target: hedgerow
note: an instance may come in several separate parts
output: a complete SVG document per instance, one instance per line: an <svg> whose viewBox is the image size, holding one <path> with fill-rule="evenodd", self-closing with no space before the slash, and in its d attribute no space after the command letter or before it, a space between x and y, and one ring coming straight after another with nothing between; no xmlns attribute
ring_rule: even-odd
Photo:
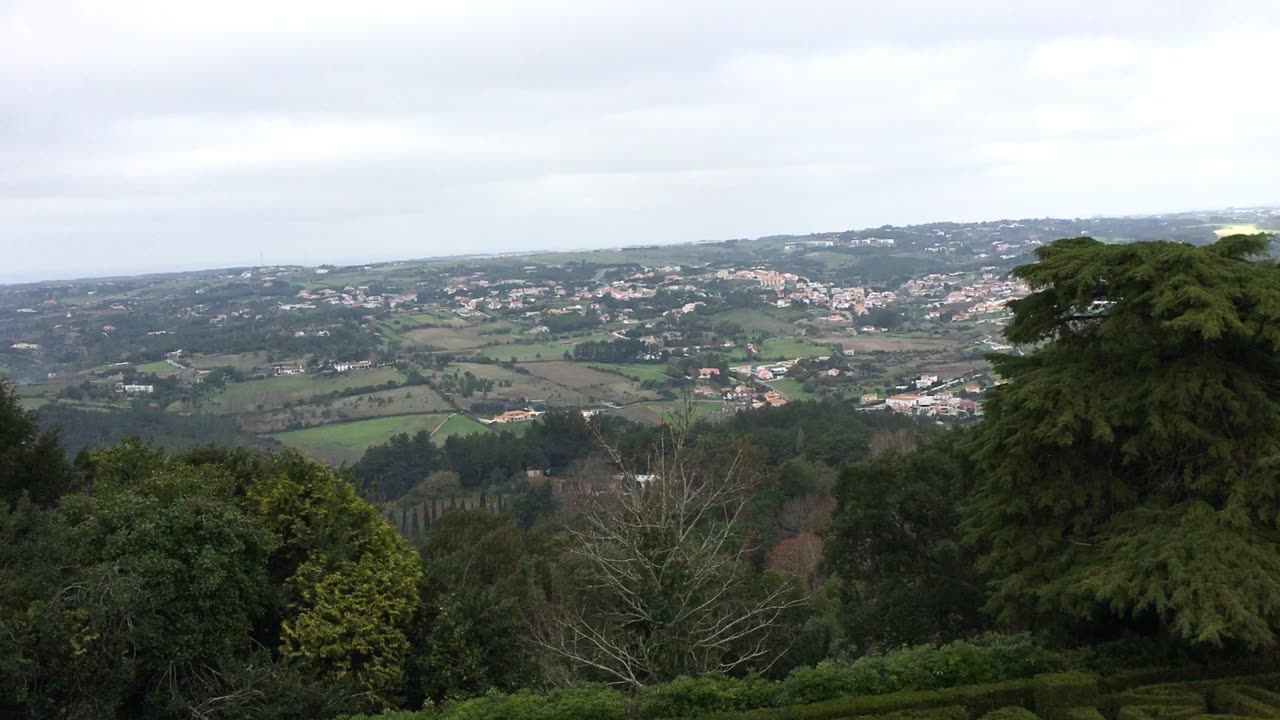
<svg viewBox="0 0 1280 720"><path fill-rule="evenodd" d="M926 645L896 651L881 655L867 655L851 663L827 661L814 667L798 668L782 681L777 704L788 705L817 702L850 695L873 695L910 690L923 690L1000 681L1027 677L1059 668L1062 662L1060 657L1036 645L1028 635L1006 636L989 635L974 641L953 642L939 647Z"/></svg>
<svg viewBox="0 0 1280 720"><path fill-rule="evenodd" d="M867 718L886 720L1225 720L1240 717L1280 720L1280 672L1222 677L1223 666L1138 671L1110 676L1103 681L1096 675L1082 672L1037 673L1034 677L1000 678L1056 666L1061 660L1017 636L903 649L845 664L825 663L817 667L798 669L780 683L753 676L739 678L717 675L686 677L643 688L631 696L607 687L588 685L545 692L496 693L416 711L378 715L375 720L843 720ZM1177 677L1179 682L1144 684L1144 678ZM1111 694L1099 694L1104 686Z"/></svg>

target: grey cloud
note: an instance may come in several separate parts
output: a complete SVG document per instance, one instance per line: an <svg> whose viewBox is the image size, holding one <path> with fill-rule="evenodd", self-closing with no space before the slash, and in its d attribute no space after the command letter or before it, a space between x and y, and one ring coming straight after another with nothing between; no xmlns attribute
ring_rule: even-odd
<svg viewBox="0 0 1280 720"><path fill-rule="evenodd" d="M940 219L1139 211L1277 201L1270 181L1280 146L1270 49L1280 38L1280 10L1271 2L1184 3L1175 13L1166 2L1035 3L719 2L226 3L199 5L147 1L77 4L11 0L0 10L0 280L249 263L262 251L273 261L317 262L745 236Z"/></svg>

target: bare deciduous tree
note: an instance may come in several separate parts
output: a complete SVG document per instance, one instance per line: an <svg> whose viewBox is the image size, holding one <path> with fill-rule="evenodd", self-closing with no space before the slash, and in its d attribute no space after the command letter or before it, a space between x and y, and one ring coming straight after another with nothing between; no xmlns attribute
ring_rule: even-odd
<svg viewBox="0 0 1280 720"><path fill-rule="evenodd" d="M823 579L820 574L824 543L820 537L810 532L802 532L794 536L779 541L769 555L768 566L775 571L799 578L808 592L812 594L820 587Z"/></svg>
<svg viewBox="0 0 1280 720"><path fill-rule="evenodd" d="M901 428L901 429L882 431L874 434L869 443L869 450L872 457L876 457L886 452L894 451L905 454L910 452L919 447L922 439L919 430L912 428Z"/></svg>
<svg viewBox="0 0 1280 720"><path fill-rule="evenodd" d="M788 536L805 532L820 532L829 524L835 505L834 498L827 492L810 492L787 501L775 513L774 523L781 535Z"/></svg>
<svg viewBox="0 0 1280 720"><path fill-rule="evenodd" d="M574 588L533 621L534 642L550 655L616 684L635 687L687 673L724 672L745 668L768 669L788 644L780 631L790 610L804 604L803 596L791 582L754 572L744 558L748 548L743 536L744 512L758 474L744 462L743 448L713 450L690 442L691 411L669 425L643 468L630 468L617 450L600 441L621 473L621 483L607 491L581 497L580 514L570 524Z"/></svg>

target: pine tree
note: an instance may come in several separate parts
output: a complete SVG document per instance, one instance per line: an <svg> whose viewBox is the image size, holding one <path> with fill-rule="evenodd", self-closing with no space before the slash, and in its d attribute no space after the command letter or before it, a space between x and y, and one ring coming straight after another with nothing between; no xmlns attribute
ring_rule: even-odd
<svg viewBox="0 0 1280 720"><path fill-rule="evenodd" d="M993 578L991 606L1007 621L1050 615L1150 623L1177 637L1211 645L1235 639L1254 646L1272 644L1280 624L1280 338L1280 272L1273 261L1254 259L1267 249L1267 236L1233 236L1206 247L1164 242L1107 245L1089 238L1064 239L1038 250L1039 262L1015 270L1035 292L1011 304L1015 316L1004 335L1029 353L993 357L997 372L1008 382L993 391L971 449L984 479L968 523L970 534L984 552L979 566Z"/></svg>

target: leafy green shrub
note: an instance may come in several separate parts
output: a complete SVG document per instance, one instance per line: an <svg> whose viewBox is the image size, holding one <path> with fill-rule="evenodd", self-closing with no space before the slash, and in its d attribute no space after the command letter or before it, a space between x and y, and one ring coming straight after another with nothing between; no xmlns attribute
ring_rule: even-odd
<svg viewBox="0 0 1280 720"><path fill-rule="evenodd" d="M783 681L778 703L784 705L818 702L848 695L872 695L909 690L931 689L1022 678L1057 667L1062 659L1037 646L1028 635L1012 636L987 635L973 642L961 641L939 646L923 645L879 655L867 655L851 663L828 661L816 666L796 669Z"/></svg>
<svg viewBox="0 0 1280 720"><path fill-rule="evenodd" d="M1065 667L1063 656L1047 649L1038 643L1030 633L1005 634L999 633L986 633L968 641L981 649L996 664L1000 679L1014 679L1031 677L1038 674L1060 671Z"/></svg>
<svg viewBox="0 0 1280 720"><path fill-rule="evenodd" d="M1042 675L1035 677L1035 711L1043 720L1061 720L1063 710L1068 708L1097 705L1099 698L1099 688L1098 677L1090 673L1070 672Z"/></svg>
<svg viewBox="0 0 1280 720"><path fill-rule="evenodd" d="M683 676L667 683L644 687L637 693L634 703L635 712L640 718L671 719L696 718L709 713L770 707L776 703L778 686L756 676L735 678L718 675L710 675L695 678Z"/></svg>
<svg viewBox="0 0 1280 720"><path fill-rule="evenodd" d="M526 691L510 694L491 693L484 696L460 702L450 703L435 715L424 713L418 717L443 720L622 720L625 713L626 699L620 692L597 686L580 686L571 688L553 690L541 695Z"/></svg>
<svg viewBox="0 0 1280 720"><path fill-rule="evenodd" d="M1061 717L1065 720L1104 720L1104 716L1097 708L1091 707L1074 707L1072 708L1067 708L1061 711Z"/></svg>
<svg viewBox="0 0 1280 720"><path fill-rule="evenodd" d="M851 685L850 670L848 665L831 661L824 661L813 667L801 667L792 671L782 682L778 700L780 705L790 705L819 702L851 694Z"/></svg>
<svg viewBox="0 0 1280 720"><path fill-rule="evenodd" d="M1037 716L1029 710L1023 707L1014 706L994 710L982 716L981 720L1038 720Z"/></svg>

